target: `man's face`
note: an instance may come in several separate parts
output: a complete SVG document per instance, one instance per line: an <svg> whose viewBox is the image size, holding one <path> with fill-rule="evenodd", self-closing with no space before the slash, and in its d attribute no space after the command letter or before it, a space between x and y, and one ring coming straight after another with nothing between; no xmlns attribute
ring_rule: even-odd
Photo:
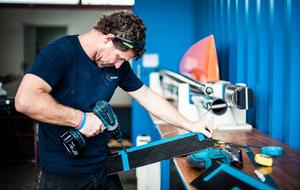
<svg viewBox="0 0 300 190"><path fill-rule="evenodd" d="M103 47L99 50L97 52L94 59L96 63L99 67L114 67L117 69L119 69L124 62L129 60L134 57L134 54L132 50L127 50L129 51L124 52L115 48L111 40L105 47Z"/></svg>

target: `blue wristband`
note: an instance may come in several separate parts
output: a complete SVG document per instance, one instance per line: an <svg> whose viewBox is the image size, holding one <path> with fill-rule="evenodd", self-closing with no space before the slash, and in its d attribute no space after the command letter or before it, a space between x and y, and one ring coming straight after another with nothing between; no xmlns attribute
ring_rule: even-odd
<svg viewBox="0 0 300 190"><path fill-rule="evenodd" d="M82 121L77 129L78 130L79 130L83 128L86 121L86 114L84 111L83 115L84 113Z"/></svg>

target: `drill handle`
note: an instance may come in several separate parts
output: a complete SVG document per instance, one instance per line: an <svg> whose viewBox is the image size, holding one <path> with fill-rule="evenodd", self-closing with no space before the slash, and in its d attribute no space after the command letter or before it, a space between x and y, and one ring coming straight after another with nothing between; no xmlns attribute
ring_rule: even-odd
<svg viewBox="0 0 300 190"><path fill-rule="evenodd" d="M98 101L95 106L93 110L93 112L101 121L104 125L108 131L113 131L117 128L119 127L118 121L116 116L111 107L106 101Z"/></svg>

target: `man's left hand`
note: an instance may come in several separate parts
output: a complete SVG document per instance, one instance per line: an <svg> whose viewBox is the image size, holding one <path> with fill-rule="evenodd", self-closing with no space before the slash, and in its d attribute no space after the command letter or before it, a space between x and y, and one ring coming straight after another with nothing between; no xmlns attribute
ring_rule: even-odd
<svg viewBox="0 0 300 190"><path fill-rule="evenodd" d="M186 128L193 132L197 133L201 133L205 135L206 137L211 138L212 136L212 134L214 130L214 128L210 122L206 121L200 121L196 122L189 122L186 126Z"/></svg>

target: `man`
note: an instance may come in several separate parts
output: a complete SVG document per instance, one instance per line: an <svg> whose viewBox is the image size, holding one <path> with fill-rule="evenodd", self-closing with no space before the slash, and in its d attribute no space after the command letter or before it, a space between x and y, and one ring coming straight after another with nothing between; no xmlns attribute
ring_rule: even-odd
<svg viewBox="0 0 300 190"><path fill-rule="evenodd" d="M134 74L128 62L129 60L140 58L144 52L146 28L140 18L129 12L116 12L102 17L92 30L79 36L66 36L51 43L41 51L32 67L22 80L15 99L15 105L17 110L39 121L39 155L41 166L41 171L38 189L122 189L118 176L106 176L106 159L109 153L109 149L107 145L109 134L102 123L91 111L98 100L110 100L117 86L128 92L130 96L138 102L154 115L171 124L185 127L193 131L202 133L211 138L212 129L206 122L190 122L166 101L148 88ZM83 154L80 158L74 158L67 153L60 139L61 135L72 127L77 129L88 138Z"/></svg>

